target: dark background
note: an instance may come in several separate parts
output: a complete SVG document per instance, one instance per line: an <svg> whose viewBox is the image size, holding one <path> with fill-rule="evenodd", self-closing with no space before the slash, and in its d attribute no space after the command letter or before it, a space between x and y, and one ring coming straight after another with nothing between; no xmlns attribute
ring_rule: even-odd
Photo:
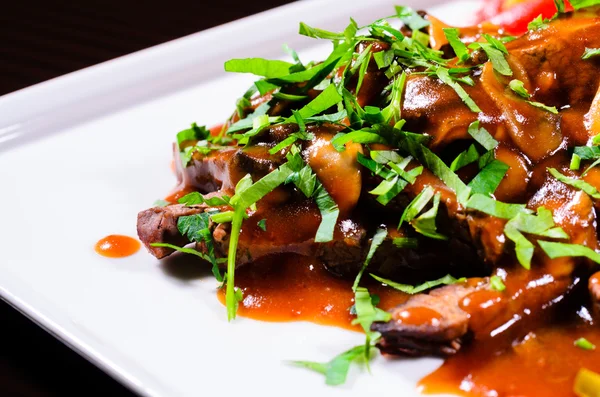
<svg viewBox="0 0 600 397"><path fill-rule="evenodd" d="M5 94L98 63L281 5L293 2L290 0L210 1L174 0L153 0L139 1L135 0L31 1L18 0L2 6L0 13L0 95ZM5 303L0 300L0 397L54 396L130 396L134 395Z"/></svg>

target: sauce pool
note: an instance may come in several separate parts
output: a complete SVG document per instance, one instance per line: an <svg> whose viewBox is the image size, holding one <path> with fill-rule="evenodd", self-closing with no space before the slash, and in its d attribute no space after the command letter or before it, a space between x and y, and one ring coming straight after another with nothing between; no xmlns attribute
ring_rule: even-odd
<svg viewBox="0 0 600 397"><path fill-rule="evenodd" d="M141 243L137 240L131 237L122 235L110 235L103 238L96 243L95 247L95 251L102 256L113 258L120 258L130 256L138 252L141 247Z"/></svg>
<svg viewBox="0 0 600 397"><path fill-rule="evenodd" d="M574 341L582 336L600 348L600 328L581 321L575 324L546 326L531 332L524 340L516 342L511 340L471 340L454 356L449 357L440 368L420 381L418 387L419 391L426 394L451 394L472 397L551 397L574 396L573 389L574 378L581 367L600 373L600 355L597 351L588 351L574 346ZM236 286L242 289L244 298L239 307L238 314L243 317L272 322L305 321L362 332L360 326L350 324L355 317L348 309L355 303L351 280L336 278L329 273L317 259L290 255L282 255L253 263L236 270ZM379 308L388 310L406 301L408 295L384 286L365 275L360 283L369 289L371 294L380 297ZM433 311L421 310L407 311L395 319L409 323L436 322L440 314ZM473 295L467 306L496 303L496 293ZM217 291L218 299L225 304L225 288Z"/></svg>
<svg viewBox="0 0 600 397"><path fill-rule="evenodd" d="M342 279L332 276L317 259L299 256L284 255L260 261L236 270L235 283L243 292L244 298L239 307L238 315L262 321L276 322L293 321L307 321L323 325L337 326L342 328L360 331L360 326L350 324L355 317L349 310L354 303L354 294L352 290L353 280ZM408 296L401 292L383 286L365 275L360 285L367 287L372 295L377 295L380 299L379 307L386 310L405 302ZM221 288L218 292L218 299L224 304L225 300L225 290Z"/></svg>

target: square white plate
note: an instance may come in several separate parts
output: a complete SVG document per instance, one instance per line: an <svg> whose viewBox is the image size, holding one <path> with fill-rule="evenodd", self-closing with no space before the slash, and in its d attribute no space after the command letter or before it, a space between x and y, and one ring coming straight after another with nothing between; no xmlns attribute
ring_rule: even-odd
<svg viewBox="0 0 600 397"><path fill-rule="evenodd" d="M210 126L222 122L229 115L236 100L253 80L250 76L228 75L223 72L223 62L232 57L282 57L281 43L298 48L303 59L320 59L329 47L296 34L299 20L331 30L343 29L352 15L361 24L393 13L392 1L379 0L357 3L344 0L326 1L302 1L92 67L0 98L0 208L4 208L0 233L0 293L3 298L115 378L144 396L197 396L212 393L239 394L256 391L266 396L340 395L345 397L377 394L404 396L416 395L416 381L441 363L437 359L375 361L371 375L351 376L347 385L336 388L326 387L320 375L284 364L286 359L325 360L363 340L361 334L305 323L263 323L241 318L228 324L224 309L215 298L215 282L209 277L168 275L156 260L144 251L129 258L113 260L98 256L92 248L96 240L112 233L135 235L136 214L166 193L176 183L169 168L173 135L193 121ZM406 5L427 9L451 24L464 22L476 9L474 2L455 2L435 7L439 0L405 1Z"/></svg>

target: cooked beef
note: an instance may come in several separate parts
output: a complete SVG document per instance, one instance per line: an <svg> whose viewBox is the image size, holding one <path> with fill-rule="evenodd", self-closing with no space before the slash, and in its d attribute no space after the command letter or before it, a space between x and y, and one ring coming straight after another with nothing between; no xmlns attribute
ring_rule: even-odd
<svg viewBox="0 0 600 397"><path fill-rule="evenodd" d="M487 338L506 333L520 337L570 293L580 278L574 274L591 272L587 259L561 258L551 260L535 247L531 270L524 270L515 258L515 245L503 233L507 220L470 209L458 201L455 192L442 181L431 164L385 207L374 200L371 191L383 181L358 164L357 155L374 150L397 150L405 157L404 148L377 144L363 145L350 141L340 153L329 142L350 123L357 129L363 126L351 117L338 125L326 123L308 123L307 129L315 139L297 141L304 158L341 210L332 242L315 244L314 237L321 218L316 204L290 185L279 187L260 201L257 210L244 221L239 240L236 263L243 266L265 256L287 252L319 257L332 274L352 278L363 265L375 229L386 224L390 233L371 260L369 271L406 283L415 283L447 274L470 277L469 281L436 289L414 297L392 310L392 322L373 324L373 330L381 333L380 348L387 354L420 355L426 354L453 355L468 338ZM590 196L547 175L549 166L575 177L582 174L570 170L568 147L588 144L600 127L600 62L580 59L585 48L600 48L599 19L585 14L581 19L562 16L544 29L535 30L505 45L509 52L506 59L514 75L501 76L490 61L468 73L473 85L461 84L482 112L472 112L451 86L426 73L408 73L400 110L405 130L430 135L429 148L448 164L474 141L467 127L477 120L498 143L493 156L510 167L493 196L506 203L524 203L530 209L546 208L553 212L555 223L569 235L568 242L599 249L594 203ZM263 129L246 147L221 148L208 154L195 153L185 169L176 154L179 182L203 193L233 194L237 182L248 173L255 181L284 164L289 148L270 155L269 150L298 130L297 124L287 123ZM170 253L169 249L150 247L151 242L188 243L177 231L177 218L207 210L205 206L186 207L174 205L142 211L138 218L138 234L151 253L160 259ZM436 219L437 231L449 239L442 241L427 238L406 225L396 231L395 223L409 203L428 186L442 197ZM387 104L391 79L372 61L367 66L356 101L364 107ZM268 114L289 117L290 102L273 99L272 93L253 96L249 111L266 102L272 104ZM230 224L211 225L217 257L227 256ZM527 102L508 87L512 78L522 81L534 100L561 109L558 113ZM456 172L466 184L481 171L475 162ZM502 292L493 290L488 278L492 273L502 277L507 289ZM394 243L394 237L416 238L419 246L399 248ZM600 311L598 282L590 280L589 287L596 309ZM467 65L487 59L485 51L474 51ZM599 188L600 175L595 168L585 180ZM467 29L468 42L479 39L482 29ZM355 93L358 77L349 78L345 89ZM387 43L369 42L377 52L388 49ZM286 87L291 94L303 93L302 84ZM333 73L333 84L340 83L344 70ZM318 93L310 89L304 104ZM258 227L258 221L266 219L267 230ZM525 237L536 247L537 235ZM368 44L363 42L356 48L360 53ZM420 165L414 158L407 169ZM371 107L372 118L382 117ZM432 162L416 155L424 163ZM423 72L421 66L412 71Z"/></svg>
<svg viewBox="0 0 600 397"><path fill-rule="evenodd" d="M451 355L458 351L468 330L469 314L460 308L460 302L469 294L477 290L487 288L488 284L484 282L477 286L472 286L465 284L455 284L432 290L429 294L420 294L413 297L392 311L392 320L386 323L373 323L372 330L381 333L383 337L378 345L383 353L417 356L426 355Z"/></svg>
<svg viewBox="0 0 600 397"><path fill-rule="evenodd" d="M179 246L190 242L180 234L177 225L177 220L182 216L189 216L204 212L207 207L203 205L188 207L184 205L179 204L163 207L154 207L143 211L138 214L137 223L137 228L138 236L150 253L160 260L174 252L172 249L163 247L154 247L150 245L153 243L167 243Z"/></svg>

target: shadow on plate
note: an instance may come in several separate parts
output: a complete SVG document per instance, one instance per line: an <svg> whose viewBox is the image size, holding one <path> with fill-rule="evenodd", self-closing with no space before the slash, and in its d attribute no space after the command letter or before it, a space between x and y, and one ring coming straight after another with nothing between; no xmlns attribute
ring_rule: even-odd
<svg viewBox="0 0 600 397"><path fill-rule="evenodd" d="M169 276L182 281L190 281L207 277L212 277L211 266L210 264L193 256L179 253L175 253L161 261L161 270Z"/></svg>

